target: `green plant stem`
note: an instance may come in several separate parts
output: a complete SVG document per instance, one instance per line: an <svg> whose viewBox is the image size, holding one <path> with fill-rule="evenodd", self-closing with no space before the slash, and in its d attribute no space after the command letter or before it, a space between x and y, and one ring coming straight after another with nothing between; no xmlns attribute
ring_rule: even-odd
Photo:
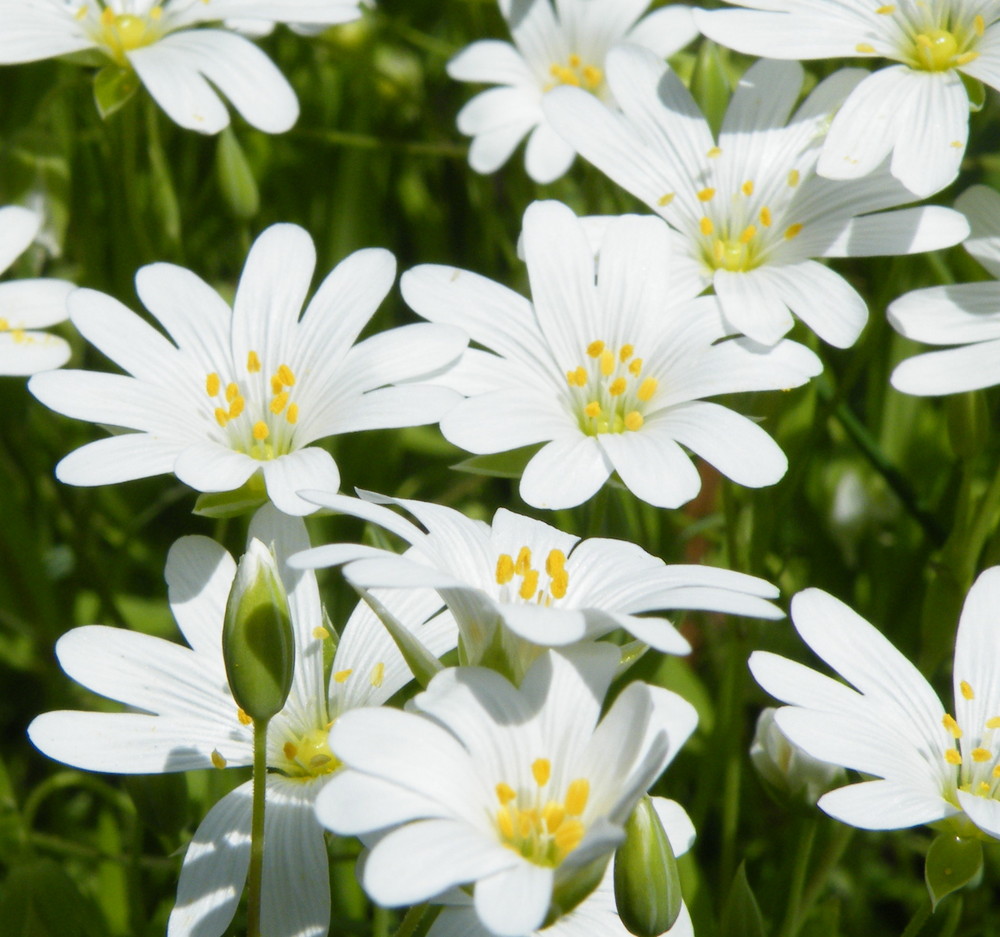
<svg viewBox="0 0 1000 937"><path fill-rule="evenodd" d="M424 903L410 908L405 915L394 937L413 937L422 921L428 909L428 904Z"/></svg>
<svg viewBox="0 0 1000 937"><path fill-rule="evenodd" d="M804 891L799 910L800 919L804 919L809 910L816 901L824 888L830 875L839 862L854 835L854 828L840 823L836 823L829 841L820 856L815 869Z"/></svg>
<svg viewBox="0 0 1000 937"><path fill-rule="evenodd" d="M932 912L932 906L929 898L925 898L921 905L910 920L902 934L901 937L913 937L920 932L929 918Z"/></svg>
<svg viewBox="0 0 1000 937"><path fill-rule="evenodd" d="M266 737L269 720L254 720L254 756L251 848L248 878L247 937L261 937L260 926L260 916L262 873L264 848L266 784Z"/></svg>
<svg viewBox="0 0 1000 937"><path fill-rule="evenodd" d="M807 872L819 822L816 817L809 817L801 824L795 855L793 860L791 881L789 887L785 917L779 932L779 937L797 937L804 916L802 912L803 896Z"/></svg>

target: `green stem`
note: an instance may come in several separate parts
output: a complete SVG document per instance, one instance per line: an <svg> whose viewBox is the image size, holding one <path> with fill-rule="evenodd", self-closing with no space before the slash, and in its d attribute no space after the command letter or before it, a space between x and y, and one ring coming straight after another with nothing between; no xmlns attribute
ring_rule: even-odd
<svg viewBox="0 0 1000 937"><path fill-rule="evenodd" d="M804 919L809 910L816 901L824 888L830 875L841 859L854 834L854 828L837 822L834 827L831 837L820 857L816 867L805 889L800 905L799 911L800 919Z"/></svg>
<svg viewBox="0 0 1000 937"><path fill-rule="evenodd" d="M802 912L804 885L818 826L818 820L814 817L808 817L801 829L792 868L792 876L789 888L785 917L778 937L797 937L804 916Z"/></svg>
<svg viewBox="0 0 1000 937"><path fill-rule="evenodd" d="M929 898L925 898L921 905L913 916L903 932L901 937L915 937L921 930L931 915L933 909Z"/></svg>
<svg viewBox="0 0 1000 937"><path fill-rule="evenodd" d="M394 936L395 937L413 937L422 921L428 909L428 904L424 903L412 907L408 910Z"/></svg>
<svg viewBox="0 0 1000 937"><path fill-rule="evenodd" d="M254 725L254 756L251 848L248 880L247 933L248 937L261 937L260 922L261 891L264 848L264 831L266 788L266 737L269 720L255 720Z"/></svg>

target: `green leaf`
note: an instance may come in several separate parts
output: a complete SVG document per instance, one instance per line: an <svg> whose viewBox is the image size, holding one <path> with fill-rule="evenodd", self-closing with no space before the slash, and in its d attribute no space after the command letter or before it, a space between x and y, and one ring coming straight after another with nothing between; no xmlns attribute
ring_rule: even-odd
<svg viewBox="0 0 1000 937"><path fill-rule="evenodd" d="M76 885L54 860L45 858L13 868L6 880L0 901L0 933L7 937L100 937L108 932L93 908L81 895Z"/></svg>
<svg viewBox="0 0 1000 937"><path fill-rule="evenodd" d="M102 118L106 120L126 103L136 93L140 84L138 77L132 69L110 64L100 69L94 79L94 95L97 108Z"/></svg>
<svg viewBox="0 0 1000 937"><path fill-rule="evenodd" d="M511 450L506 452L472 457L452 466L453 469L483 476L506 478L520 478L529 460L540 448L539 444Z"/></svg>
<svg viewBox="0 0 1000 937"><path fill-rule="evenodd" d="M758 904L747 879L744 862L740 864L722 912L720 931L726 937L765 937L764 923Z"/></svg>
<svg viewBox="0 0 1000 937"><path fill-rule="evenodd" d="M979 839L956 836L947 832L936 837L929 847L925 863L925 879L933 910L943 898L968 884L981 874L983 866L983 856L982 843Z"/></svg>
<svg viewBox="0 0 1000 937"><path fill-rule="evenodd" d="M964 84L969 100L969 108L972 113L978 113L984 106L986 98L985 86L983 82L964 73L959 72L959 76Z"/></svg>
<svg viewBox="0 0 1000 937"><path fill-rule="evenodd" d="M219 135L216 151L216 170L220 187L226 203L235 217L241 220L249 220L258 213L260 205L259 192L255 178L245 154L230 126L225 128Z"/></svg>

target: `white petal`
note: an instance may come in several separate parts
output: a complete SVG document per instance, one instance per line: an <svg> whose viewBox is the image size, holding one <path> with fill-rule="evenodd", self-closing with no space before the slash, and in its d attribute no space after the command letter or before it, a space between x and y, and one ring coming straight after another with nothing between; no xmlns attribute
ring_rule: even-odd
<svg viewBox="0 0 1000 937"><path fill-rule="evenodd" d="M1000 803L990 798L973 795L967 792L960 790L956 792L959 802L971 821L982 830L995 839L1000 837Z"/></svg>
<svg viewBox="0 0 1000 937"><path fill-rule="evenodd" d="M673 438L671 430L661 432L656 425L648 423L637 432L603 435L600 445L628 489L642 500L659 507L675 508L695 497L700 489L700 478L690 459Z"/></svg>
<svg viewBox="0 0 1000 937"><path fill-rule="evenodd" d="M181 445L176 441L144 433L127 433L89 443L77 449L62 459L56 467L56 477L64 483L81 486L101 485L171 473Z"/></svg>
<svg viewBox="0 0 1000 937"><path fill-rule="evenodd" d="M242 453L236 452L217 443L206 440L186 446L178 455L173 469L180 480L199 491L207 492L230 491L240 487L261 467L261 463Z"/></svg>
<svg viewBox="0 0 1000 937"><path fill-rule="evenodd" d="M966 251L974 257L995 277L1000 278L1000 226L997 221L1000 216L1000 194L988 186L976 185L964 191L956 201L955 207L967 217L971 227L971 237L963 245Z"/></svg>
<svg viewBox="0 0 1000 937"><path fill-rule="evenodd" d="M773 267L762 267L746 272L715 271L713 284L725 317L738 331L765 345L774 345L791 329L793 322L791 314L773 287L767 274Z"/></svg>
<svg viewBox="0 0 1000 937"><path fill-rule="evenodd" d="M625 37L628 42L646 47L662 58L669 57L692 41L700 33L694 21L692 9L677 3L655 10L641 20Z"/></svg>
<svg viewBox="0 0 1000 937"><path fill-rule="evenodd" d="M510 868L477 881L474 893L475 908L479 918L491 933L505 937L520 937L540 927L544 920L552 897L553 870L527 862L520 862Z"/></svg>
<svg viewBox="0 0 1000 937"><path fill-rule="evenodd" d="M538 124L529 137L525 153L525 166L529 177L539 184L547 184L555 181L568 171L575 156L575 150L544 120Z"/></svg>
<svg viewBox="0 0 1000 937"><path fill-rule="evenodd" d="M460 81L509 85L515 86L519 85L530 86L534 84L534 78L524 59L510 43L496 40L481 40L471 44L449 60L446 66L447 74L452 78Z"/></svg>
<svg viewBox="0 0 1000 937"><path fill-rule="evenodd" d="M911 291L890 304L888 311L889 321L900 334L917 341L940 345L954 345L1000 339L1000 283L980 282L927 288Z"/></svg>
<svg viewBox="0 0 1000 937"><path fill-rule="evenodd" d="M315 504L304 500L296 493L303 490L324 490L335 491L339 488L340 476L336 463L330 453L320 447L307 447L263 463L264 478L269 498L284 513L294 515L311 514L316 508Z"/></svg>
<svg viewBox="0 0 1000 937"><path fill-rule="evenodd" d="M38 214L20 206L6 206L0 209L0 273L6 270L14 261L32 242L42 225L42 219ZM2 41L0 41L0 60L5 61L2 57Z"/></svg>
<svg viewBox="0 0 1000 937"><path fill-rule="evenodd" d="M67 342L60 337L43 332L28 331L16 333L0 332L0 376L28 376L58 368L67 362L71 355L71 348Z"/></svg>
<svg viewBox="0 0 1000 937"><path fill-rule="evenodd" d="M1000 567L992 567L979 575L968 592L961 614L956 642L953 675L955 694L956 717L967 732L966 739L971 749L989 719L994 718L1000 699L1000 670L997 666L997 650L996 611L1000 597Z"/></svg>
<svg viewBox="0 0 1000 937"><path fill-rule="evenodd" d="M221 545L204 536L186 536L175 542L168 553L165 573L171 611L188 644L198 653L221 659L221 637L224 614L236 568L235 561Z"/></svg>
<svg viewBox="0 0 1000 937"><path fill-rule="evenodd" d="M504 390L477 396L461 402L447 413L441 420L441 430L446 439L465 450L476 453L501 452L549 440L565 432L570 419L552 400L548 407L529 388L519 392Z"/></svg>
<svg viewBox="0 0 1000 937"><path fill-rule="evenodd" d="M892 386L904 393L920 396L936 396L975 390L994 386L1000 382L1000 341L993 340L962 347L917 355L902 362L895 368L890 378Z"/></svg>
<svg viewBox="0 0 1000 937"><path fill-rule="evenodd" d="M439 817L443 813L439 804L397 784L356 771L346 769L338 772L322 790L316 800L316 814L323 825L342 834L349 835L375 832L419 818Z"/></svg>
<svg viewBox="0 0 1000 937"><path fill-rule="evenodd" d="M821 255L825 257L852 257L887 256L917 253L949 247L964 240L968 233L967 224L961 214L940 206L926 206L853 218L843 229L838 237Z"/></svg>
<svg viewBox="0 0 1000 937"><path fill-rule="evenodd" d="M576 506L587 500L600 489L612 471L612 465L593 438L575 434L561 437L548 443L530 460L523 473L519 489L520 496L529 504L535 507L553 509Z"/></svg>
<svg viewBox="0 0 1000 937"><path fill-rule="evenodd" d="M899 829L932 823L958 813L942 796L911 789L893 781L876 780L853 784L825 794L818 802L818 806L834 818L858 828L876 830Z"/></svg>
<svg viewBox="0 0 1000 937"><path fill-rule="evenodd" d="M802 18L785 12L774 12L757 9L745 10L706 10L694 9L695 24L703 34L726 47L749 54L771 58L794 58L806 59L854 56L859 28L846 15L840 21L824 16L821 23L810 22L809 28L804 28Z"/></svg>
<svg viewBox="0 0 1000 937"><path fill-rule="evenodd" d="M54 279L21 279L0 283L0 309L9 329L41 329L62 322L68 318L67 298L77 288L71 282Z"/></svg>

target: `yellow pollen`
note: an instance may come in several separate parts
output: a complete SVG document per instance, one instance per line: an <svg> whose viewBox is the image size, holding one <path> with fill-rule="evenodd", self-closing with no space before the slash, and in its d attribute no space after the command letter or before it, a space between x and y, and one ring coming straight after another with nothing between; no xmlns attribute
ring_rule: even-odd
<svg viewBox="0 0 1000 937"><path fill-rule="evenodd" d="M106 27L114 24L116 17L115 13L111 8L106 8L102 11L101 20L102 25Z"/></svg>
<svg viewBox="0 0 1000 937"><path fill-rule="evenodd" d="M515 564L514 571L518 575L524 576L531 568L531 552L528 547L524 546L520 548Z"/></svg>
<svg viewBox="0 0 1000 937"><path fill-rule="evenodd" d="M541 787L545 786L549 781L551 774L551 764L549 760L545 758L538 758L533 762L531 767L532 773L537 785Z"/></svg>
<svg viewBox="0 0 1000 937"><path fill-rule="evenodd" d="M666 207L673 201L674 197L674 193L666 193L660 197L657 202L660 207Z"/></svg>
<svg viewBox="0 0 1000 937"><path fill-rule="evenodd" d="M587 371L583 366L579 366L573 371L567 372L567 379L571 386L583 387L586 386L587 380Z"/></svg>
<svg viewBox="0 0 1000 937"><path fill-rule="evenodd" d="M546 828L549 833L554 833L559 827L565 818L566 810L564 806L554 801L549 801L542 810L542 818Z"/></svg>
<svg viewBox="0 0 1000 937"><path fill-rule="evenodd" d="M85 19L89 10L86 4L77 9L74 15L74 18L79 21Z"/></svg>
<svg viewBox="0 0 1000 937"><path fill-rule="evenodd" d="M270 405L271 412L277 415L281 413L288 404L289 396L288 391L282 391L273 398Z"/></svg>
<svg viewBox="0 0 1000 937"><path fill-rule="evenodd" d="M585 778L578 778L570 783L565 799L565 807L568 814L574 816L579 816L584 812L589 798L589 781Z"/></svg>
<svg viewBox="0 0 1000 937"><path fill-rule="evenodd" d="M162 7L156 6L149 11L149 16L153 21L159 21L162 17Z"/></svg>
<svg viewBox="0 0 1000 937"><path fill-rule="evenodd" d="M215 418L220 427L225 427L229 421L229 416L227 411L222 408L215 408L214 413Z"/></svg>
<svg viewBox="0 0 1000 937"><path fill-rule="evenodd" d="M299 409L297 404L293 403L288 408L286 412L286 419L288 423L294 425L298 422Z"/></svg>
<svg viewBox="0 0 1000 937"><path fill-rule="evenodd" d="M855 46L856 52L863 54L874 54L875 50L873 46L867 43L860 43Z"/></svg>
<svg viewBox="0 0 1000 937"><path fill-rule="evenodd" d="M219 393L221 386L221 380L219 375L213 372L206 377L206 392L210 397L214 397Z"/></svg>
<svg viewBox="0 0 1000 937"><path fill-rule="evenodd" d="M973 700L975 696L973 689L969 683L963 680L959 685L960 691L964 699L969 700Z"/></svg>
<svg viewBox="0 0 1000 937"><path fill-rule="evenodd" d="M639 388L637 396L642 402L648 402L655 393L658 387L658 380L651 377L645 378Z"/></svg>
<svg viewBox="0 0 1000 937"><path fill-rule="evenodd" d="M971 753L972 760L979 763L992 760L993 756L989 750L981 747L976 747Z"/></svg>
<svg viewBox="0 0 1000 937"><path fill-rule="evenodd" d="M619 351L619 360L623 363L629 360L634 355L634 347L630 344L624 344Z"/></svg>
<svg viewBox="0 0 1000 937"><path fill-rule="evenodd" d="M553 599L560 599L564 598L567 590L569 577L567 572L561 569L551 576L549 591Z"/></svg>
<svg viewBox="0 0 1000 937"><path fill-rule="evenodd" d="M753 195L754 189L754 185L753 181L747 180L742 184L741 189L744 195L749 196Z"/></svg>
<svg viewBox="0 0 1000 937"><path fill-rule="evenodd" d="M992 769L992 776L995 778L1000 778L1000 763Z"/></svg>
<svg viewBox="0 0 1000 937"><path fill-rule="evenodd" d="M230 419L237 419L242 413L245 406L245 399L241 396L237 396L230 405L228 415Z"/></svg>
<svg viewBox="0 0 1000 937"><path fill-rule="evenodd" d="M722 150L718 146L714 146L705 153L708 158L716 158L722 155Z"/></svg>
<svg viewBox="0 0 1000 937"><path fill-rule="evenodd" d="M247 366L247 371L250 373L256 373L260 371L262 366L257 351L252 350L248 353Z"/></svg>
<svg viewBox="0 0 1000 937"><path fill-rule="evenodd" d="M624 423L627 430L634 432L640 429L644 423L644 417L637 411L631 411L625 416Z"/></svg>
<svg viewBox="0 0 1000 937"><path fill-rule="evenodd" d="M603 341L598 340L590 343L587 347L586 352L589 357L594 358L600 356L605 347Z"/></svg>
<svg viewBox="0 0 1000 937"><path fill-rule="evenodd" d="M770 210L767 206L763 206L761 209L759 214L760 220L763 226L767 227L771 226L772 218Z"/></svg>
<svg viewBox="0 0 1000 937"><path fill-rule="evenodd" d="M497 823L501 834L503 838L509 840L513 839L515 834L511 812L506 806L497 812Z"/></svg>
<svg viewBox="0 0 1000 937"><path fill-rule="evenodd" d="M701 233L706 236L711 235L714 231L714 223L707 217L702 216L699 225Z"/></svg>
<svg viewBox="0 0 1000 937"><path fill-rule="evenodd" d="M697 198L703 202L708 202L714 197L715 189L710 187L708 187L701 190L697 193Z"/></svg>
<svg viewBox="0 0 1000 937"><path fill-rule="evenodd" d="M284 389L284 385L278 376L276 375L271 377L271 388L274 395L280 394Z"/></svg>
<svg viewBox="0 0 1000 937"><path fill-rule="evenodd" d="M565 559L565 554L560 549L552 549L547 556L545 566L547 574L551 577L564 569Z"/></svg>
<svg viewBox="0 0 1000 937"><path fill-rule="evenodd" d="M525 573L519 592L519 596L526 601L534 597L538 589L538 581L539 575L537 570L531 569Z"/></svg>
<svg viewBox="0 0 1000 937"><path fill-rule="evenodd" d="M243 725L248 726L253 722L252 718L241 708L237 708L237 717L239 722Z"/></svg>
<svg viewBox="0 0 1000 937"><path fill-rule="evenodd" d="M890 15L895 12L896 8L894 5L886 5L878 7L875 11L877 15Z"/></svg>
<svg viewBox="0 0 1000 937"><path fill-rule="evenodd" d="M219 769L224 769L227 765L227 761L217 750L213 750L210 756L213 766Z"/></svg>
<svg viewBox="0 0 1000 937"><path fill-rule="evenodd" d="M267 439L270 434L269 428L264 421L258 421L253 425L252 433L254 438L259 441L263 441Z"/></svg>
<svg viewBox="0 0 1000 937"><path fill-rule="evenodd" d="M505 805L516 798L516 793L509 785L503 782L497 784L495 789L498 799L502 805Z"/></svg>
<svg viewBox="0 0 1000 937"><path fill-rule="evenodd" d="M793 169L788 172L787 182L788 186L794 188L799 184L800 178L800 174L797 169Z"/></svg>
<svg viewBox="0 0 1000 937"><path fill-rule="evenodd" d="M979 53L975 51L969 51L960 55L953 61L956 66L963 66L970 63L979 57Z"/></svg>
<svg viewBox="0 0 1000 937"><path fill-rule="evenodd" d="M980 781L977 787L979 794L983 796L987 795L990 791L990 785L984 781Z"/></svg>
<svg viewBox="0 0 1000 937"><path fill-rule="evenodd" d="M1000 728L1000 717L992 717L986 721L985 725L987 729L994 730Z"/></svg>
<svg viewBox="0 0 1000 937"><path fill-rule="evenodd" d="M962 759L960 752L956 749L952 748L946 750L944 755L945 761L952 765L961 765Z"/></svg>
<svg viewBox="0 0 1000 937"><path fill-rule="evenodd" d="M796 223L789 226L784 233L784 239L790 240L794 238L802 231L803 227L802 223Z"/></svg>
<svg viewBox="0 0 1000 937"><path fill-rule="evenodd" d="M618 377L608 386L608 391L611 396L619 396L623 394L627 385L626 379L622 377Z"/></svg>
<svg viewBox="0 0 1000 937"><path fill-rule="evenodd" d="M285 756L290 760L294 760L298 752L297 746L291 742L286 742L282 749Z"/></svg>
<svg viewBox="0 0 1000 937"><path fill-rule="evenodd" d="M942 719L942 726L952 734L955 739L961 738L963 733L956 720L951 715L946 713Z"/></svg>
<svg viewBox="0 0 1000 937"><path fill-rule="evenodd" d="M319 640L324 640L330 638L330 632L325 628L321 626L318 626L313 629L312 634L313 638Z"/></svg>
<svg viewBox="0 0 1000 937"><path fill-rule="evenodd" d="M569 58L569 63L571 67L576 68L580 66L582 60L579 55L575 54L571 54Z"/></svg>
<svg viewBox="0 0 1000 937"><path fill-rule="evenodd" d="M606 349L600 354L600 368L602 376L608 377L614 371L615 365L615 356L610 350Z"/></svg>
<svg viewBox="0 0 1000 937"><path fill-rule="evenodd" d="M336 683L341 684L346 682L353 672L353 669L346 669L335 672L332 677Z"/></svg>
<svg viewBox="0 0 1000 937"><path fill-rule="evenodd" d="M509 554L501 554L498 559L497 563L495 576L497 584L504 585L510 582L513 578L515 572L513 560Z"/></svg>
<svg viewBox="0 0 1000 937"><path fill-rule="evenodd" d="M373 687L378 688L382 686L384 680L385 668L385 663L380 661L373 666L370 678L370 682Z"/></svg>
<svg viewBox="0 0 1000 937"><path fill-rule="evenodd" d="M0 318L0 331L5 331L9 330L10 326L9 325L9 321L5 318Z"/></svg>
<svg viewBox="0 0 1000 937"><path fill-rule="evenodd" d="M751 224L744 229L739 238L740 243L747 244L753 239L757 232L756 226Z"/></svg>
<svg viewBox="0 0 1000 937"><path fill-rule="evenodd" d="M977 36L982 37L985 31L985 22L983 16L978 13L974 18L974 29Z"/></svg>
<svg viewBox="0 0 1000 937"><path fill-rule="evenodd" d="M592 89L596 89L603 81L604 75L601 69L592 65L588 65L583 68L584 83Z"/></svg>
<svg viewBox="0 0 1000 937"><path fill-rule="evenodd" d="M276 376L287 386L294 386L296 382L296 379L294 374L286 364L283 364L279 366Z"/></svg>
<svg viewBox="0 0 1000 937"><path fill-rule="evenodd" d="M601 415L601 407L597 401L590 401L584 408L584 414L588 417L595 418Z"/></svg>
<svg viewBox="0 0 1000 937"><path fill-rule="evenodd" d="M569 853L577 847L582 839L585 831L583 824L578 821L569 821L562 824L554 835L554 840L557 847L563 854Z"/></svg>
<svg viewBox="0 0 1000 937"><path fill-rule="evenodd" d="M633 376L638 377L641 373L643 362L643 358L635 358L630 363L628 369Z"/></svg>
<svg viewBox="0 0 1000 937"><path fill-rule="evenodd" d="M227 385L225 395L226 401L231 403L239 394L239 386L235 383L231 382Z"/></svg>

